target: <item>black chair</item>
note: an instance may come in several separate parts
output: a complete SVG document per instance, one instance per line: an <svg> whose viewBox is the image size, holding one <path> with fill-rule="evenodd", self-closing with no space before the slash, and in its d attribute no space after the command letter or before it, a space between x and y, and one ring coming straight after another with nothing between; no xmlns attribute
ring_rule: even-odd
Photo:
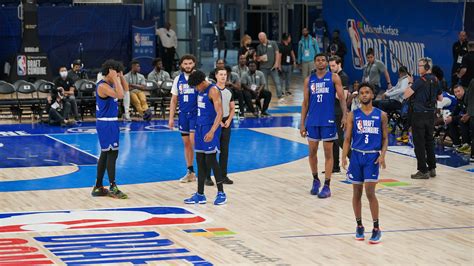
<svg viewBox="0 0 474 266"><path fill-rule="evenodd" d="M39 106L39 101L37 97L37 91L35 85L29 82L22 80L17 80L13 85L15 88L18 105L19 114L18 115L21 124L23 114L25 110L31 110L30 116L31 115L33 119L35 114L39 116L40 111Z"/></svg>
<svg viewBox="0 0 474 266"><path fill-rule="evenodd" d="M75 82L75 86L78 92L78 95L76 99L78 106L80 110L81 117L83 120L85 112L89 112L92 116L93 115L95 114L96 106L96 100L95 96L96 84L93 82L89 80L79 80Z"/></svg>
<svg viewBox="0 0 474 266"><path fill-rule="evenodd" d="M146 80L145 83L145 93L147 97L147 101L149 102L149 106L152 106L155 115L156 113L157 115L157 110L159 109L161 113L162 109L162 104L163 98L161 94L160 88L158 83L152 80Z"/></svg>
<svg viewBox="0 0 474 266"><path fill-rule="evenodd" d="M39 108L40 108L39 112L40 120L44 114L48 115L50 105L51 95L51 90L56 86L52 82L40 79L41 80L37 80L34 84L36 86L37 92L37 97L39 104Z"/></svg>
<svg viewBox="0 0 474 266"><path fill-rule="evenodd" d="M7 110L8 110L8 115L12 114L13 118L18 118L18 113L19 115L18 106L18 102L16 96L15 87L11 84L4 81L0 81L0 112L2 113Z"/></svg>

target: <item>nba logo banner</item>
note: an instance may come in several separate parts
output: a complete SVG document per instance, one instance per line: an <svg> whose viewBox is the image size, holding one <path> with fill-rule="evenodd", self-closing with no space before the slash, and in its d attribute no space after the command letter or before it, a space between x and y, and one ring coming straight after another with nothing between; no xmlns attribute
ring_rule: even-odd
<svg viewBox="0 0 474 266"><path fill-rule="evenodd" d="M17 75L20 76L26 76L27 74L27 67L26 56L24 55L18 55L17 58Z"/></svg>
<svg viewBox="0 0 474 266"><path fill-rule="evenodd" d="M134 208L102 209L81 210L73 211L68 210L62 211L27 212L5 213L0 213L0 233L34 232L59 231L81 229L104 229L124 227L133 227L194 224L202 223L208 220L202 216L181 207L136 207Z"/></svg>

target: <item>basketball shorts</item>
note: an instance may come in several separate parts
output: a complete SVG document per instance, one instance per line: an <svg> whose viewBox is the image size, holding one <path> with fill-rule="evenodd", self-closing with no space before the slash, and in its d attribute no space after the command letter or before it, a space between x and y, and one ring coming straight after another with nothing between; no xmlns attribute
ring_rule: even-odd
<svg viewBox="0 0 474 266"><path fill-rule="evenodd" d="M349 167L347 174L348 179L354 184L362 184L365 182L378 182L379 172L379 164L375 164L379 156L379 152L373 153L364 153L356 150L352 150Z"/></svg>
<svg viewBox="0 0 474 266"><path fill-rule="evenodd" d="M198 125L196 126L195 137L195 152L200 153L204 153L209 154L213 153L220 152L220 141L221 127L220 127L215 131L213 139L209 142L205 142L204 139L205 135L209 132L212 127L212 123L208 125Z"/></svg>
<svg viewBox="0 0 474 266"><path fill-rule="evenodd" d="M117 150L119 149L119 135L120 131L119 126L119 122L117 121L99 121L99 119L96 123L96 127L100 145L102 151Z"/></svg>

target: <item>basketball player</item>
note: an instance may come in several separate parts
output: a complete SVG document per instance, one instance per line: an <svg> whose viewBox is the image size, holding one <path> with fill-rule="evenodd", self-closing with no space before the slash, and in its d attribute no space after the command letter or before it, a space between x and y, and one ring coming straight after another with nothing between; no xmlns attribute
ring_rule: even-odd
<svg viewBox="0 0 474 266"><path fill-rule="evenodd" d="M361 108L349 113L347 121L343 150L342 165L346 170L347 162L346 157L351 147L352 151L349 168L347 174L349 179L353 185L353 198L352 202L357 224L356 233L356 240L364 240L364 228L362 224L361 209L361 200L364 183L367 198L368 198L374 226L369 243L376 244L380 242L381 236L381 231L379 227L379 207L375 192L375 188L378 182L379 170L380 167L385 168L385 156L388 145L388 119L386 113L372 106L372 100L374 97L375 89L372 84L364 83L360 85L359 94L359 99L361 103Z"/></svg>
<svg viewBox="0 0 474 266"><path fill-rule="evenodd" d="M101 151L97 166L97 174L96 183L92 191L92 196L109 196L121 199L126 199L127 195L118 189L115 179L116 161L118 156L119 142L118 106L117 101L124 98L124 92L129 90L128 84L125 80L123 73L124 68L121 63L113 60L106 60L102 66L102 72L103 78L97 83L96 90L96 122L97 132L101 148ZM110 186L109 190L103 187L103 180L106 168L109 179Z"/></svg>
<svg viewBox="0 0 474 266"><path fill-rule="evenodd" d="M196 123L195 146L196 156L198 167L198 186L197 193L195 193L189 198L183 201L187 204L206 204L206 199L204 192L204 183L208 173L212 170L214 174L218 192L214 202L215 205L221 205L226 203L227 199L223 189L223 180L221 170L217 161L216 155L220 148L220 138L222 115L221 93L217 87L206 80L206 75L201 71L197 70L189 76L188 84L193 87L198 91L198 113Z"/></svg>
<svg viewBox="0 0 474 266"><path fill-rule="evenodd" d="M315 56L314 60L316 71L306 78L304 82L304 98L302 106L300 133L302 137L307 137L309 146L309 162L313 177L313 184L310 193L316 195L320 198L326 198L331 196L330 183L333 166L333 141L338 138L335 120L335 111L334 107L336 94L340 100L340 104L342 112L341 127L344 127L346 116L346 107L344 94L340 77L338 75L327 70L328 64L328 60L325 54L320 53ZM321 183L318 177L317 161L317 153L320 140L322 141L324 150L325 160L325 179L323 189L319 191Z"/></svg>
<svg viewBox="0 0 474 266"><path fill-rule="evenodd" d="M174 126L174 118L177 104L179 100L178 128L179 127L184 145L184 152L187 165L187 174L179 180L183 183L190 182L197 180L196 179L193 166L194 156L193 148L194 144L194 136L197 113L197 94L196 89L188 85L188 79L190 74L194 71L196 59L193 55L188 54L181 57L180 62L181 73L174 80L171 91L172 95L170 106L169 127L172 130Z"/></svg>

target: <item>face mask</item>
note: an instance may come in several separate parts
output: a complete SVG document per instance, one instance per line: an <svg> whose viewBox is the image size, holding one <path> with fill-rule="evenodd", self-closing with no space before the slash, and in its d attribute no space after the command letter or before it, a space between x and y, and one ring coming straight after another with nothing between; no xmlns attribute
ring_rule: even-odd
<svg viewBox="0 0 474 266"><path fill-rule="evenodd" d="M60 75L62 78L66 78L67 76L67 71L62 71L61 70Z"/></svg>

